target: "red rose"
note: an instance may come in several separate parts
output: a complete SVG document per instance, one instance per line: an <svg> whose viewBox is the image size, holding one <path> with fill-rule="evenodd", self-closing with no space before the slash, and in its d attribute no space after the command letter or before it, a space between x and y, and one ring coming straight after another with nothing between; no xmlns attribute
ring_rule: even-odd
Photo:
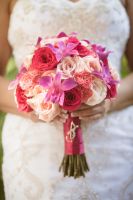
<svg viewBox="0 0 133 200"><path fill-rule="evenodd" d="M74 88L70 90L65 92L65 96L64 101L63 109L70 111L72 111L76 110L80 107L81 103L81 94L79 90L77 89L79 88Z"/></svg>
<svg viewBox="0 0 133 200"><path fill-rule="evenodd" d="M108 88L106 99L114 98L117 94L117 90L116 85L111 85L110 88Z"/></svg>
<svg viewBox="0 0 133 200"><path fill-rule="evenodd" d="M24 89L23 91L19 85L18 85L16 89L16 98L18 106L18 110L20 111L29 112L33 110L27 103L27 98L24 93Z"/></svg>
<svg viewBox="0 0 133 200"><path fill-rule="evenodd" d="M55 68L57 64L57 60L55 56L55 55L50 48L46 47L41 47L43 48L40 48L36 50L32 59L32 63L30 67L30 70L36 69L37 70L45 71L47 70L51 70Z"/></svg>
<svg viewBox="0 0 133 200"><path fill-rule="evenodd" d="M78 51L79 55L79 56L84 57L88 55L92 55L92 51L88 49L88 48L84 46L80 43L79 43L77 47L75 49Z"/></svg>

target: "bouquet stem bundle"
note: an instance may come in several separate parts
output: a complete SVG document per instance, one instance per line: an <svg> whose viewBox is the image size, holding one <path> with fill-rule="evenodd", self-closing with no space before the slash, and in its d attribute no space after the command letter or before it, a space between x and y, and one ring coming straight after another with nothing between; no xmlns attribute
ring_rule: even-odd
<svg viewBox="0 0 133 200"><path fill-rule="evenodd" d="M64 124L64 136L65 150L65 154L63 158L62 162L60 166L59 171L63 171L64 178L66 176L71 177L78 178L82 176L85 177L85 173L90 170L89 169L88 165L84 151L84 146L82 132L80 124L80 119L77 117L73 117L73 118L69 115L68 119L67 120Z"/></svg>

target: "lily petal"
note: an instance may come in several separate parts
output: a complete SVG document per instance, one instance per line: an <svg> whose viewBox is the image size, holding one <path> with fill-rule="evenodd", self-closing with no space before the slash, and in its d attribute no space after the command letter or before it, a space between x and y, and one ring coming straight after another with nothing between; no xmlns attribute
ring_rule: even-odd
<svg viewBox="0 0 133 200"><path fill-rule="evenodd" d="M73 88L77 86L77 83L71 78L64 80L61 87L63 91L67 91L72 89Z"/></svg>
<svg viewBox="0 0 133 200"><path fill-rule="evenodd" d="M60 87L61 83L61 73L59 71L56 75L54 80L55 86Z"/></svg>
<svg viewBox="0 0 133 200"><path fill-rule="evenodd" d="M42 77L39 81L40 85L47 89L47 88L51 87L52 83L52 77L48 76L44 76L46 77Z"/></svg>
<svg viewBox="0 0 133 200"><path fill-rule="evenodd" d="M64 102L65 95L63 91L60 97L59 105L63 106Z"/></svg>

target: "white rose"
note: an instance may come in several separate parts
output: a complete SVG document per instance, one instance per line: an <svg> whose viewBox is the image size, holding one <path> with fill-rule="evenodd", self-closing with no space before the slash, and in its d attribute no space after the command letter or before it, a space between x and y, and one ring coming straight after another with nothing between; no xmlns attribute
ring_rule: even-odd
<svg viewBox="0 0 133 200"><path fill-rule="evenodd" d="M103 81L101 79L97 78L96 77L93 81L91 88L91 89L93 93L91 97L90 96L86 103L88 105L93 106L100 103L106 98L107 92L107 88Z"/></svg>

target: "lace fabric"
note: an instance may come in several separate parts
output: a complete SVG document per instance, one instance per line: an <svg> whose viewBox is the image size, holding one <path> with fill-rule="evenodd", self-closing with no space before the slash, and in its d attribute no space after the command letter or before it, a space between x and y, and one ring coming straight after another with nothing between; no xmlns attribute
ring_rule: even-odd
<svg viewBox="0 0 133 200"><path fill-rule="evenodd" d="M133 105L128 108L118 112L115 112L102 119L90 124L86 123L82 123L85 145L87 159L89 163L91 171L87 175L85 179L81 178L77 180L70 178L63 178L61 173L58 172L58 168L62 159L64 151L62 124L49 123L33 123L31 120L10 114L7 115L3 130L3 146L4 150L3 171L3 176L6 196L6 200L63 200L67 199L74 200L133 200L133 163L132 159L133 155ZM31 52L38 36L44 37L54 35L61 31L69 33L74 31L78 32L80 38L89 38L92 42L96 42L105 45L113 52L110 58L114 66L120 71L121 56L122 57L129 34L129 21L124 8L119 0L81 0L77 3L73 3L67 0L18 0L13 10L10 22L9 33L9 41L12 46L15 60L19 68L25 56Z"/></svg>

